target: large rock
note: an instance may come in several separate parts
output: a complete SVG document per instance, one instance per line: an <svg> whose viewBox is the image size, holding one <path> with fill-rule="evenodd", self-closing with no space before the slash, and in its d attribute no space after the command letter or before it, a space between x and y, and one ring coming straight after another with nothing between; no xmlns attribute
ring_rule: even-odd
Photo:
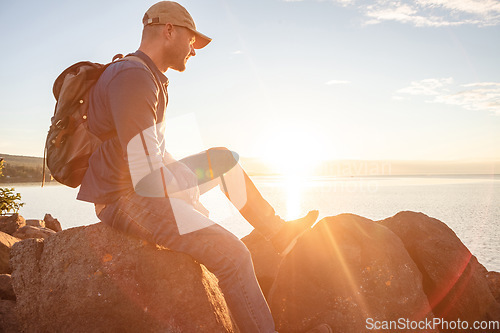
<svg viewBox="0 0 500 333"><path fill-rule="evenodd" d="M493 296L495 297L496 301L500 303L500 272L490 271L491 272L487 272L486 276L490 290L491 291Z"/></svg>
<svg viewBox="0 0 500 333"><path fill-rule="evenodd" d="M37 238L41 238L45 239L56 232L51 229L42 227L37 227L30 225L26 225L15 232L13 236L14 236L20 239Z"/></svg>
<svg viewBox="0 0 500 333"><path fill-rule="evenodd" d="M276 251L270 242L265 239L256 229L248 235L241 239L247 247L251 253L253 264L254 262L254 270L263 293L267 297L270 289L277 275L279 265L282 259L282 258Z"/></svg>
<svg viewBox="0 0 500 333"><path fill-rule="evenodd" d="M27 226L32 226L36 227L45 228L46 226L45 222L44 220L32 219L26 219L25 221Z"/></svg>
<svg viewBox="0 0 500 333"><path fill-rule="evenodd" d="M500 309L489 288L484 269L452 230L445 223L424 214L406 211L379 222L397 234L403 242L405 247L423 275L423 286L436 317L449 321L466 320L472 328L473 321L494 320L499 320ZM441 329L445 332L454 330ZM481 332L490 332L486 329Z"/></svg>
<svg viewBox="0 0 500 333"><path fill-rule="evenodd" d="M15 301L9 300L0 300L0 332L9 333L16 333L21 332L15 310L15 305L16 305Z"/></svg>
<svg viewBox="0 0 500 333"><path fill-rule="evenodd" d="M332 327L334 332L369 332L368 328L375 328L376 322L389 321L396 321L402 318L418 321L432 320L433 316L422 286L422 276L408 254L399 238L388 229L370 220L351 214L344 214L333 217L323 218L314 228L299 239L295 247L281 262L278 274L269 296L270 306L279 332L303 332L321 323L327 323Z"/></svg>
<svg viewBox="0 0 500 333"><path fill-rule="evenodd" d="M58 232L62 231L62 228L60 223L57 219L52 217L51 214L45 214L44 219L44 220L46 227L55 231Z"/></svg>
<svg viewBox="0 0 500 333"><path fill-rule="evenodd" d="M20 242L13 247L11 261L13 269L12 282L17 298L17 309L23 330L29 332L230 332L234 330L226 304L215 277L205 268L194 261L187 255L159 248L134 238L123 235L100 223L95 225L70 229L55 234L47 239L30 239Z"/></svg>
<svg viewBox="0 0 500 333"><path fill-rule="evenodd" d="M6 233L10 235L12 235L20 228L26 225L26 222L24 218L20 215L16 213L10 216L0 216L0 231Z"/></svg>
<svg viewBox="0 0 500 333"><path fill-rule="evenodd" d="M11 275L9 274L0 274L0 299L5 300L16 300L16 297L12 287Z"/></svg>
<svg viewBox="0 0 500 333"><path fill-rule="evenodd" d="M21 240L8 234L0 231L0 274L7 274L11 273L11 268L9 263L11 247L17 242Z"/></svg>

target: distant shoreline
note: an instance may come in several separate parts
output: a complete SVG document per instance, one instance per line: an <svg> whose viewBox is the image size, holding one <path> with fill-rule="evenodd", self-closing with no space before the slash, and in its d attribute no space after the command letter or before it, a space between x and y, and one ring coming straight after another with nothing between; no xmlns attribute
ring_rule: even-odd
<svg viewBox="0 0 500 333"><path fill-rule="evenodd" d="M364 175L342 176L305 176L304 179L309 181L340 180L344 180L366 178L435 178L458 179L462 179L466 178L473 179L489 179L500 180L500 174L408 174L406 175ZM41 181L36 182L30 181L24 182L20 181L14 182L0 182L0 187L31 186L41 186ZM278 180L288 178L284 175L270 174L249 174L250 177L264 178L271 180L273 179ZM45 183L44 187L49 186L65 186L55 181Z"/></svg>
<svg viewBox="0 0 500 333"><path fill-rule="evenodd" d="M25 186L40 186L41 188L41 181L36 182L30 181L22 182L24 181L17 181L13 182L0 182L0 187L6 187ZM52 186L65 186L55 181L51 181L53 182L46 182L43 187Z"/></svg>
<svg viewBox="0 0 500 333"><path fill-rule="evenodd" d="M459 178L468 177L479 178L490 177L498 180L500 173L500 159L490 160L472 160L445 161L423 161L415 160L411 161L397 160L327 160L317 163L309 168L307 173L302 174L305 179L340 179L394 177L414 178L419 177L434 178L438 177L445 178ZM0 158L4 159L3 177L0 177L0 186L20 184L32 184L41 183L43 166L43 159L38 157L2 154L0 152ZM262 159L253 157L240 157L240 162L248 174L252 177L287 178L286 171ZM50 180L50 172L46 169L46 179ZM55 181L47 181L46 185L58 183Z"/></svg>

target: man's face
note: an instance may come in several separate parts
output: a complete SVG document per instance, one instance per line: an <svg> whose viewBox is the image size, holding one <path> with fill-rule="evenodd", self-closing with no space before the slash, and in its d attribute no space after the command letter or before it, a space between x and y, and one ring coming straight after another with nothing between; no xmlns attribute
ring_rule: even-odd
<svg viewBox="0 0 500 333"><path fill-rule="evenodd" d="M193 45L195 41L195 34L190 30L184 27L175 26L175 37L174 41L175 53L172 65L169 67L180 72L184 71L186 68L186 64L188 59L196 54Z"/></svg>

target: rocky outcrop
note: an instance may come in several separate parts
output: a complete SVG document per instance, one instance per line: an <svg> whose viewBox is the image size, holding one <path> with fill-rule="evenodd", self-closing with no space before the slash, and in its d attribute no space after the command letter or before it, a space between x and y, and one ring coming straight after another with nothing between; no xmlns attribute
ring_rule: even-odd
<svg viewBox="0 0 500 333"><path fill-rule="evenodd" d="M45 214L44 219L46 229L47 228L54 230L55 232L59 232L62 231L61 223L55 218L50 215L52 214Z"/></svg>
<svg viewBox="0 0 500 333"><path fill-rule="evenodd" d="M416 321L433 318L450 321L467 320L471 326L473 321L500 321L498 297L500 290L500 273L487 271L444 223L420 213L402 212L390 218L376 222L351 214L344 214L323 219L299 240L295 248L281 261L276 259L276 253L256 231L243 239L251 251L257 277L270 305L279 330L285 332L300 332L322 322L330 323L335 332L366 332L371 321L385 322L400 318ZM451 331L444 326L436 325L435 329L444 332ZM483 332L497 332L492 328ZM272 283L271 293L266 292ZM389 332L398 332L396 328Z"/></svg>
<svg viewBox="0 0 500 333"><path fill-rule="evenodd" d="M70 229L58 233L46 239L30 239L19 242L12 249L11 263L13 268L12 281L17 298L17 307L21 328L27 332L229 332L235 331L226 304L215 277L203 267L186 255L159 248L134 238L123 235L100 223L95 225Z"/></svg>
<svg viewBox="0 0 500 333"><path fill-rule="evenodd" d="M50 235L55 233L55 231L45 227L45 221L32 219L26 220L20 215L16 213L10 216L0 216L0 274L11 273L11 268L9 264L10 251L13 244L23 239L32 238L46 238ZM60 223L49 215L51 214L45 214L49 216L48 220L52 219ZM49 225L57 226L54 222L49 222Z"/></svg>
<svg viewBox="0 0 500 333"><path fill-rule="evenodd" d="M16 305L15 301L9 300L0 300L0 331L7 333L16 333L21 332L18 322L15 310L15 305Z"/></svg>
<svg viewBox="0 0 500 333"><path fill-rule="evenodd" d="M3 232L0 232L0 274L6 274L11 273L11 268L9 262L11 247L17 242L21 240L17 238Z"/></svg>
<svg viewBox="0 0 500 333"><path fill-rule="evenodd" d="M321 323L329 323L335 332L362 332L377 331L374 324L402 319L415 322L437 318L448 321L500 321L500 273L487 271L444 223L420 213L402 212L390 218L377 222L352 214L346 214L325 218L299 240L295 248L284 258L277 255L273 247L256 231L242 239L250 250L259 282L267 299L280 332L302 332ZM123 332L230 332L238 330L231 321L223 296L213 275L186 255L169 251L121 234L101 224L52 233L50 237L20 241L4 234L9 244L5 253L11 252L12 282L16 297L9 293L9 275L0 276L0 320L0 331L51 332ZM47 214L44 219L47 229L61 228L58 221ZM452 332L441 327L422 330L422 332ZM412 331L395 328L388 332ZM494 328L480 332L496 332ZM19 322L14 319L17 311Z"/></svg>
<svg viewBox="0 0 500 333"><path fill-rule="evenodd" d="M281 332L303 332L321 323L327 323L332 327L334 332L367 332L367 326L377 321L396 321L400 318L407 318L411 320L432 320L433 316L421 283L422 277L417 267L408 254L399 238L388 229L365 218L350 214L343 214L333 217L329 217L322 220L299 240L293 250L281 262L276 279L269 296L269 303L277 325L277 330Z"/></svg>
<svg viewBox="0 0 500 333"><path fill-rule="evenodd" d="M20 215L16 213L10 216L0 216L0 231L6 233L10 235L12 235L20 228L26 225L26 222L24 218Z"/></svg>
<svg viewBox="0 0 500 333"><path fill-rule="evenodd" d="M26 219L26 225L28 226L32 226L37 227L44 228L46 227L45 222L44 220L32 219Z"/></svg>
<svg viewBox="0 0 500 333"><path fill-rule="evenodd" d="M45 239L56 232L51 229L43 227L39 227L30 225L27 225L17 230L12 236L16 237L20 239L37 238L41 238Z"/></svg>
<svg viewBox="0 0 500 333"><path fill-rule="evenodd" d="M11 280L11 276L8 274L0 274L0 332L20 332L15 309L16 302L15 301L15 295L12 288Z"/></svg>
<svg viewBox="0 0 500 333"><path fill-rule="evenodd" d="M470 252L453 231L444 223L427 215L408 211L399 213L392 217L378 222L391 230L402 240L406 249L422 274L423 278L423 287L435 316L448 321L457 321L458 319L472 323L477 320L482 321L495 319L500 319L500 306L495 299L490 290L484 268ZM454 330L441 330L446 333Z"/></svg>
<svg viewBox="0 0 500 333"><path fill-rule="evenodd" d="M12 285L11 276L6 273L11 273L12 269L9 262L11 249L14 244L25 238L46 238L48 235L56 233L53 230L45 228L45 221L39 220L25 220L20 214L14 214L10 216L0 216L0 246L0 332L19 332L20 330L15 311L16 301L16 296L13 290Z"/></svg>
<svg viewBox="0 0 500 333"><path fill-rule="evenodd" d="M15 301L16 297L12 287L11 275L9 274L0 274L0 299L3 300L11 300Z"/></svg>
<svg viewBox="0 0 500 333"><path fill-rule="evenodd" d="M486 273L486 279L487 277L489 287L492 294L498 303L500 303L500 272L496 272L492 271Z"/></svg>

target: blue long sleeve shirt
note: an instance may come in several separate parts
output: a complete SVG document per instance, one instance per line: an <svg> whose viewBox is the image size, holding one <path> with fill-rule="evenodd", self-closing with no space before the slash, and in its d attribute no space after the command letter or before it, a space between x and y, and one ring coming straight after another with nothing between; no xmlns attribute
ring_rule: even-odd
<svg viewBox="0 0 500 333"><path fill-rule="evenodd" d="M143 193L147 196L167 196L166 187L174 177L165 166L168 155L165 148L165 116L168 99L167 88L168 80L147 55L137 50L133 55L142 59L147 66L137 60L119 61L110 65L103 73L90 93L90 104L88 114L88 123L90 131L99 137L104 137L115 130L117 135L103 142L89 159L89 167L83 179L77 199L100 204L109 203L134 190L139 194Z"/></svg>

